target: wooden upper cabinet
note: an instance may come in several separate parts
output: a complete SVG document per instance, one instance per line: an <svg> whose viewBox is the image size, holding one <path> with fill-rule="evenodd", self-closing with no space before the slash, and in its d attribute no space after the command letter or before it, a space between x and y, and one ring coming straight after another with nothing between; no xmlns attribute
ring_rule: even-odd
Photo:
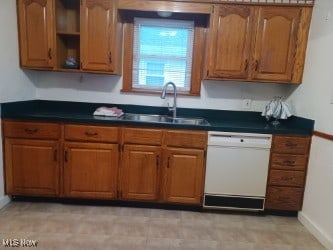
<svg viewBox="0 0 333 250"><path fill-rule="evenodd" d="M260 7L259 9L257 27L257 33L255 41L254 56L254 69L252 78L255 80L263 80L267 79L275 81L283 81L288 82L292 80L292 77L295 60L296 45L301 13L301 8L279 7Z"/></svg>
<svg viewBox="0 0 333 250"><path fill-rule="evenodd" d="M209 52L207 77L210 78L222 77L229 78L235 78L242 79L247 78L248 73L247 73L250 61L251 32L253 20L253 9L248 6L241 6L224 5L220 6L216 6L213 14L210 35L211 37L209 41Z"/></svg>
<svg viewBox="0 0 333 250"><path fill-rule="evenodd" d="M241 80L260 82L301 83L302 79L308 35L312 11L312 7L306 7L264 6L222 5L216 4L211 16L210 29L207 44L206 68L205 75L206 79Z"/></svg>
<svg viewBox="0 0 333 250"><path fill-rule="evenodd" d="M116 18L116 10L114 7L114 1L108 0L83 0L81 8L81 28L82 40L81 44L82 64L82 69L85 70L113 72L115 70L114 63L115 58L114 49L114 43L115 35L114 37Z"/></svg>
<svg viewBox="0 0 333 250"><path fill-rule="evenodd" d="M55 63L54 56L54 8L52 0L18 0L18 13L20 53L20 62L22 67L41 68L53 68Z"/></svg>

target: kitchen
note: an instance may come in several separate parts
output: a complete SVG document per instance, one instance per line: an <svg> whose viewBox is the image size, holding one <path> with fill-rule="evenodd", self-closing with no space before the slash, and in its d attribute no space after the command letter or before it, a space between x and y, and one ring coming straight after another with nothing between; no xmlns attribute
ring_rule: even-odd
<svg viewBox="0 0 333 250"><path fill-rule="evenodd" d="M332 41L332 24L331 13L333 6L329 0L316 2L312 19L305 67L302 84L296 87L288 85L252 83L241 83L210 81L203 81L200 97L178 97L178 106L182 107L227 110L243 110L243 99L252 99L251 108L245 111L262 111L266 103L275 96L284 96L293 105L296 115L315 120L315 130L332 134L332 104L330 104L332 96L332 88L328 78L330 70L328 61L331 57L330 45ZM0 94L1 103L13 101L32 100L38 99L47 100L129 104L156 106L166 105L159 96L127 94L120 92L123 78L116 76L51 72L23 71L19 68L15 4L14 1L1 1L1 30L4 31L1 40L1 63L2 81ZM312 143L308 176L302 213L299 213L299 218L307 227L328 248L332 248L332 218L331 213L333 204L329 192L332 188L330 178L332 174L331 142L322 139L315 136ZM4 204L8 199L3 195L1 200ZM3 184L0 190L3 194Z"/></svg>

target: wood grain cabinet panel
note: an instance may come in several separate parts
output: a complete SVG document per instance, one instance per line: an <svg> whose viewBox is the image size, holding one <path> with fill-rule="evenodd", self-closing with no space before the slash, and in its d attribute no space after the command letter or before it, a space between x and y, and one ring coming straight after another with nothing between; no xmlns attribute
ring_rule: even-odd
<svg viewBox="0 0 333 250"><path fill-rule="evenodd" d="M271 156L271 168L274 169L294 170L298 170L305 171L306 169L307 163L309 158L303 155L299 155L283 154L273 153Z"/></svg>
<svg viewBox="0 0 333 250"><path fill-rule="evenodd" d="M52 123L32 122L21 122L11 121L8 121L4 122L4 136L7 137L20 138L43 139L58 139L60 136L60 126L57 124Z"/></svg>
<svg viewBox="0 0 333 250"><path fill-rule="evenodd" d="M55 64L54 35L54 11L53 0L17 0L18 12L19 39L20 49L20 63L22 67L41 68L53 68Z"/></svg>
<svg viewBox="0 0 333 250"><path fill-rule="evenodd" d="M99 199L111 199L116 198L118 166L118 159L119 155L118 150L118 144L87 143L75 143L65 142L64 147L64 195L67 197Z"/></svg>
<svg viewBox="0 0 333 250"><path fill-rule="evenodd" d="M303 196L303 192L304 192L303 188L280 187L269 187L267 191L267 197L265 205L266 210L267 209L274 209L281 210L296 211L301 210L302 206Z"/></svg>
<svg viewBox="0 0 333 250"><path fill-rule="evenodd" d="M122 143L127 144L131 144L152 145L161 145L162 143L163 134L162 130L158 129L135 128L123 128L122 133Z"/></svg>
<svg viewBox="0 0 333 250"><path fill-rule="evenodd" d="M5 170L6 190L6 194L13 195L49 196L57 196L59 192L59 144L57 141L43 140L17 139L5 138L4 148L5 156Z"/></svg>
<svg viewBox="0 0 333 250"><path fill-rule="evenodd" d="M168 148L163 152L165 165L164 174L163 201L174 203L187 204L199 205L202 203L204 170L204 150L194 149L186 149Z"/></svg>
<svg viewBox="0 0 333 250"><path fill-rule="evenodd" d="M199 131L179 130L169 130L165 132L165 137L164 144L170 147L175 147L194 148L205 148L207 145L207 132L203 131Z"/></svg>
<svg viewBox="0 0 333 250"><path fill-rule="evenodd" d="M99 126L77 125L65 125L64 133L65 139L65 140L76 141L98 142L118 143L119 138L118 128L116 127Z"/></svg>
<svg viewBox="0 0 333 250"><path fill-rule="evenodd" d="M256 36L255 41L254 56L255 64L252 78L255 80L264 80L268 79L276 81L290 82L292 80L292 76L295 60L297 36L301 13L301 8L289 7L260 7L259 10Z"/></svg>
<svg viewBox="0 0 333 250"><path fill-rule="evenodd" d="M81 15L82 21L81 25L82 39L81 47L82 57L82 69L96 71L113 72L115 68L114 64L116 55L114 49L115 37L114 33L116 30L115 23L116 25L116 10L114 7L114 1L110 0L82 0Z"/></svg>
<svg viewBox="0 0 333 250"><path fill-rule="evenodd" d="M122 159L121 170L121 199L132 200L154 201L158 199L159 195L159 189L160 181L159 181L161 162L161 148L157 146L131 145L124 145L123 155Z"/></svg>
<svg viewBox="0 0 333 250"><path fill-rule="evenodd" d="M311 140L311 136L273 135L273 142L271 151L270 166L266 196L265 209L296 211L300 210L302 207L305 182L307 170L308 158Z"/></svg>
<svg viewBox="0 0 333 250"><path fill-rule="evenodd" d="M301 83L304 65L306 51L307 39L311 18L312 8L295 6L274 6L238 5L230 4L226 5L220 4L215 4L212 12L206 52L206 70L205 74L206 79L241 80L260 82Z"/></svg>
<svg viewBox="0 0 333 250"><path fill-rule="evenodd" d="M287 136L274 136L273 141L273 148L274 152L280 153L293 154L307 154L309 150L311 138L307 136L303 137Z"/></svg>
<svg viewBox="0 0 333 250"><path fill-rule="evenodd" d="M212 17L212 26L210 30L211 37L209 41L209 57L208 64L209 62L207 77L218 78L218 77L229 78L246 79L248 76L248 72L250 60L251 37L251 33L253 22L253 8L248 6L234 5L223 5L216 7Z"/></svg>

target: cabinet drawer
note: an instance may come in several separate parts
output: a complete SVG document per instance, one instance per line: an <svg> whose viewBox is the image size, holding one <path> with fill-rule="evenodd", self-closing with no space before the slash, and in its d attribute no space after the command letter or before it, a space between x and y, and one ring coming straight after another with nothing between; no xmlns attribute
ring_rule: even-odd
<svg viewBox="0 0 333 250"><path fill-rule="evenodd" d="M272 154L271 163L271 168L274 169L296 170L304 170L306 169L308 157L304 155L296 155L282 154L278 154L274 153Z"/></svg>
<svg viewBox="0 0 333 250"><path fill-rule="evenodd" d="M272 151L278 153L299 154L307 154L309 149L310 141L310 137L303 137L283 136L274 136L273 139L273 146Z"/></svg>
<svg viewBox="0 0 333 250"><path fill-rule="evenodd" d="M288 186L303 187L304 185L304 179L305 173L302 171L292 171L276 170L272 170L270 171L269 184L274 185L284 186Z"/></svg>
<svg viewBox="0 0 333 250"><path fill-rule="evenodd" d="M114 127L93 126L79 125L65 125L65 130L64 134L66 140L79 141L103 142L107 142L116 143L118 142L118 128Z"/></svg>
<svg viewBox="0 0 333 250"><path fill-rule="evenodd" d="M51 123L29 122L19 122L5 121L4 124L4 136L6 137L23 138L27 138L50 139L58 139L60 136L60 126L57 124Z"/></svg>
<svg viewBox="0 0 333 250"><path fill-rule="evenodd" d="M285 210L296 211L301 210L302 206L303 194L303 188L280 187L269 187L267 191L265 207L266 209L270 209Z"/></svg>
<svg viewBox="0 0 333 250"><path fill-rule="evenodd" d="M154 129L150 129L130 128L123 128L123 143L135 144L150 145L161 145L162 143L162 130Z"/></svg>
<svg viewBox="0 0 333 250"><path fill-rule="evenodd" d="M167 146L176 147L180 147L199 148L205 148L207 145L207 132L191 131L184 130L174 131L168 130L170 131L166 131L165 142Z"/></svg>

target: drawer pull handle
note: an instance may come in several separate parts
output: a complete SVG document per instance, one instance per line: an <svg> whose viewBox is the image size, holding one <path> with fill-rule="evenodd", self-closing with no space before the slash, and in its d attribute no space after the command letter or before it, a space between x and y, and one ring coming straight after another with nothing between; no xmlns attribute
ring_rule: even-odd
<svg viewBox="0 0 333 250"><path fill-rule="evenodd" d="M99 134L96 132L86 131L88 132L85 132L86 135L90 137L96 136Z"/></svg>
<svg viewBox="0 0 333 250"><path fill-rule="evenodd" d="M32 129L30 128L26 128L24 131L28 134L33 134L37 132L39 130L36 128Z"/></svg>
<svg viewBox="0 0 333 250"><path fill-rule="evenodd" d="M290 160L287 160L283 161L283 163L284 165L293 166L295 165L295 161Z"/></svg>
<svg viewBox="0 0 333 250"><path fill-rule="evenodd" d="M293 179L293 177L287 177L285 176L280 178L284 181L289 181Z"/></svg>
<svg viewBox="0 0 333 250"><path fill-rule="evenodd" d="M293 148L297 147L298 144L294 143L288 142L285 144L287 147Z"/></svg>

